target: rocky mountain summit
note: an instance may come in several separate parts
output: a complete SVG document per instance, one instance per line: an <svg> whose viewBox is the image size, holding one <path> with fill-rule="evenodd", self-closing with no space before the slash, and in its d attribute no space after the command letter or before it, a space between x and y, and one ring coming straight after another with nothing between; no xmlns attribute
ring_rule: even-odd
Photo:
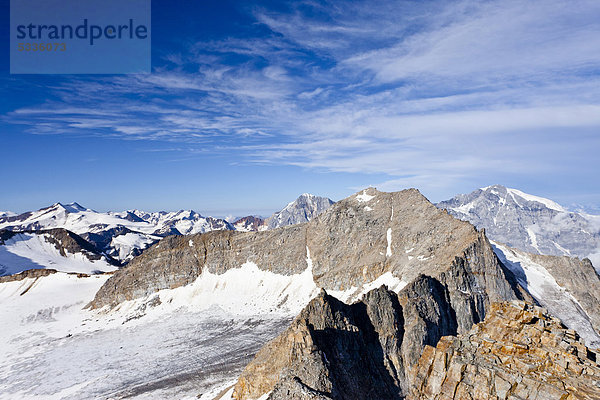
<svg viewBox="0 0 600 400"><path fill-rule="evenodd" d="M331 199L310 194L304 193L281 210L274 213L269 217L265 219L255 216L247 216L236 220L233 224L235 230L244 232L251 231L261 231L270 229L274 229L285 226L308 222L329 208L334 203Z"/></svg>
<svg viewBox="0 0 600 400"><path fill-rule="evenodd" d="M464 259L472 262L467 269L455 268L464 262L458 257L444 269L441 265L430 266L418 276L402 277L406 284L396 286L394 292L383 287L366 293L361 300L349 305L335 297L349 299L332 290L330 295L323 292L305 308L286 331L263 348L246 368L235 385L231 396L236 400L261 398L276 399L366 399L375 398L404 399L439 398L506 399L512 391L529 396L513 398L535 398L537 392L543 393L540 398L553 398L556 389L532 382L511 364L505 365L505 370L512 373L512 380L495 382L486 390L469 397L475 381L494 375L494 369L483 363L459 367L460 372L477 371L481 376L466 378L459 392L437 388L429 392L425 389L429 383L428 373L435 382L437 370L423 370L422 364L433 363L434 357L423 361L422 352L451 340L442 337L460 337L486 318L489 311L498 309L492 302L520 298L528 303L513 303L527 311L530 304L540 303L548 306L553 316L551 321L566 331L555 315L564 316L571 328L575 327L584 334L588 343L599 345L598 329L600 280L589 261L563 257L530 255L496 243L494 247L503 261L494 272L495 254L488 254L484 232L475 232L481 236L474 252L466 252ZM430 220L434 214L406 192L396 194L405 201L403 206L392 201L393 215L401 221L415 223L415 216L426 219L429 229L440 242L449 232L443 230L444 218ZM365 191L342 201L314 221L314 225L332 221L341 215L357 217L360 213L349 213L347 201L381 203L386 194ZM572 328L568 334L575 340L581 354L590 354L590 360L595 361L595 351L587 349ZM447 378L441 377L438 383L459 379L452 369ZM591 378L581 386L583 394L596 382ZM373 212L371 205L364 205L362 211ZM530 350L536 355L538 345L535 341ZM441 257L441 249L437 247L433 258ZM453 237L452 242L463 248L461 242ZM554 349L561 357L565 349ZM477 270L476 264L488 266ZM502 330L502 323L492 322ZM363 288L378 286L367 283ZM426 240L424 235L418 235L420 240ZM556 373L562 378L564 370ZM392 223L392 231L399 227ZM542 315L549 319L547 310ZM476 282L478 274L484 277Z"/></svg>
<svg viewBox="0 0 600 400"><path fill-rule="evenodd" d="M484 228L489 238L530 253L587 258L591 260L597 270L600 270L600 216L569 211L551 200L527 194L517 190L498 185L493 185L470 193L458 195L449 200L440 202L437 206L444 209L458 218L470 222L480 229Z"/></svg>
<svg viewBox="0 0 600 400"><path fill-rule="evenodd" d="M452 303L460 310L459 327L461 331L469 329L472 324L484 318L486 305L493 301L517 298L521 294L513 274L500 264L484 234L475 230L472 225L458 220L433 205L415 189L392 193L385 193L369 188L337 203L310 222L261 232L246 232L218 231L183 237L167 237L132 261L127 268L116 272L97 293L92 306L97 308L151 295L162 289L171 289L192 283L204 274L223 274L250 262L260 270L283 276L295 275L308 271L312 277L311 284L327 290L344 301L354 301L371 289L385 283L396 292L423 274L436 278L448 287Z"/></svg>

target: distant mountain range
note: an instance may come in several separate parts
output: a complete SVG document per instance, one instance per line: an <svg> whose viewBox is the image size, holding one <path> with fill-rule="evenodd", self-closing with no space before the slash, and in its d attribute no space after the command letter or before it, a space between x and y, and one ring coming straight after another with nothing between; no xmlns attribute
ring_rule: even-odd
<svg viewBox="0 0 600 400"><path fill-rule="evenodd" d="M316 217L301 206L319 207L307 197L285 208L292 214L302 214L309 222L270 229L254 217L238 221L247 232L224 229L185 235L168 235L112 274L78 275L41 269L0 277L0 320L6 323L0 331L0 342L11 344L0 349L5 369L3 392L7 398L22 398L24 394L46 398L190 398L231 400L460 399L600 399L600 350L600 278L589 260L528 253L488 239L487 233L433 205L416 188L388 194L369 187L330 206ZM32 241L41 248L69 256L73 252L110 265L109 258L102 260L70 231L33 231L44 240L36 242L29 232L3 231L3 242L23 250L12 241ZM489 188L490 206L517 217L524 213L567 213L554 204L510 189ZM146 223L142 213L129 212L118 217L133 224ZM288 223L294 219L281 213L272 219ZM465 215L481 206L465 202ZM71 204L73 216L86 212ZM543 235L535 231L538 248Z"/></svg>
<svg viewBox="0 0 600 400"><path fill-rule="evenodd" d="M63 271L88 273L92 271L103 272L114 270L116 265L123 265L165 236L174 235L187 235L218 230L260 231L300 222L306 222L329 207L334 202L328 199L308 194L304 194L268 219L250 216L239 219L232 224L224 219L203 216L192 210L149 212L134 210L101 213L74 203L66 204L56 203L40 210L27 212L18 215L8 212L0 212L0 231L21 232L21 235L14 235L5 243L0 243L0 275L19 272L29 268L54 268ZM52 231L56 234L56 229L65 230L72 237L77 237L88 244L87 251L108 262L85 266L57 258L52 246L46 246ZM71 247L71 251L78 251Z"/></svg>
<svg viewBox="0 0 600 400"><path fill-rule="evenodd" d="M596 269L600 272L600 216L570 211L553 201L548 199L527 194L515 189L507 188L501 185L494 185L476 190L469 194L460 194L449 200L438 203L437 207L447 209L449 213L458 218L470 222L480 229L484 228L489 238L530 253L539 254L590 258Z"/></svg>

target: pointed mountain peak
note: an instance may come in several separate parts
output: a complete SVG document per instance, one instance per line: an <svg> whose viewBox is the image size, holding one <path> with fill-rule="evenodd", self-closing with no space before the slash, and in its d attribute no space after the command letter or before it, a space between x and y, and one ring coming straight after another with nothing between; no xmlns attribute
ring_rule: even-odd
<svg viewBox="0 0 600 400"><path fill-rule="evenodd" d="M50 206L45 208L40 209L40 211L54 210L67 212L70 213L75 213L83 211L88 211L88 209L75 202L64 204L60 202L56 202Z"/></svg>
<svg viewBox="0 0 600 400"><path fill-rule="evenodd" d="M304 193L295 200L289 203L280 211L275 213L267 219L268 228L272 229L283 226L307 222L329 208L334 202L329 198L312 195L313 194Z"/></svg>

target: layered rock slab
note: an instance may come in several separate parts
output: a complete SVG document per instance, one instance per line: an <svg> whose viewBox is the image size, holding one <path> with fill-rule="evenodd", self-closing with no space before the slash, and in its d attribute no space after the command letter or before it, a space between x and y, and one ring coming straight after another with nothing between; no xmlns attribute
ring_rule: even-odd
<svg viewBox="0 0 600 400"><path fill-rule="evenodd" d="M576 332L567 328L557 319L548 315L547 310L522 302L514 302L493 304L484 322L474 326L468 333L457 337L448 336L441 339L436 347L426 346L420 359L410 378L411 386L407 399L448 400L458 399L497 400L538 399L551 400L600 399L600 355L597 349L589 349L580 341Z"/></svg>

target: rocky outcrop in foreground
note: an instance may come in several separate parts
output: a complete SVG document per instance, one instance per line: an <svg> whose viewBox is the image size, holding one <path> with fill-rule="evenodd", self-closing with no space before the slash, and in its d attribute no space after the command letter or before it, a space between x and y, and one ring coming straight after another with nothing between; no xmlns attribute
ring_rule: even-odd
<svg viewBox="0 0 600 400"><path fill-rule="evenodd" d="M560 318L562 322L570 328L575 329L588 345L593 347L600 346L600 282L600 278L588 259L581 259L562 256L552 256L529 254L497 242L493 246L496 253L505 266L511 270L522 287L526 288L542 307L546 308L554 316Z"/></svg>
<svg viewBox="0 0 600 400"><path fill-rule="evenodd" d="M600 353L583 345L575 331L568 329L557 319L549 315L545 309L520 301L505 302L492 304L484 321L473 326L468 333L456 335L457 324L453 310L449 304L447 290L430 278L422 277L398 295L383 287L369 292L362 301L352 305L346 305L323 292L308 305L285 332L261 349L239 378L233 393L233 399L254 399L267 395L269 400L382 399L434 400L469 399L475 400L580 399L600 399Z"/></svg>
<svg viewBox="0 0 600 400"><path fill-rule="evenodd" d="M542 399L547 400L600 399L600 353L583 345L575 331L568 329L557 319L549 316L546 310L522 302L514 302L493 304L484 322L477 325L467 334L456 337L448 336L441 339L435 348L427 345L411 377L411 389L409 399L445 400L458 399L484 400L489 399L515 400Z"/></svg>
<svg viewBox="0 0 600 400"><path fill-rule="evenodd" d="M255 399L271 391L270 399L307 399L311 398L336 399L402 399L408 392L407 375L417 362L425 345L435 346L444 335L456 335L462 324L473 323L474 314L467 317L461 303L452 302L452 289L440 280L421 275L397 294L389 290L384 286L369 292L359 302L348 305L322 291L318 297L312 300L284 333L264 347L247 367L239 379L234 390L234 399Z"/></svg>

